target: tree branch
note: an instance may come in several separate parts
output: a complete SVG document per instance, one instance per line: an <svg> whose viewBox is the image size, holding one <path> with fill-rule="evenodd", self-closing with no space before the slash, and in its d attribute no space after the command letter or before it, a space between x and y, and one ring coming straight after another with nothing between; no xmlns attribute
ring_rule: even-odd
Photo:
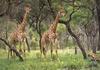
<svg viewBox="0 0 100 70"><path fill-rule="evenodd" d="M22 62L23 60L23 59L19 53L16 49L16 48L11 46L7 41L1 38L0 39L0 40L4 42L9 48L9 49L15 53L17 57L18 56L19 57Z"/></svg>

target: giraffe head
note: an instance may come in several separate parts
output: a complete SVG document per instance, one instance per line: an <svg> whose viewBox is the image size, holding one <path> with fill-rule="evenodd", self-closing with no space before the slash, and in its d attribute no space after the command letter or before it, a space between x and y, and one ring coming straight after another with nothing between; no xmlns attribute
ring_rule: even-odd
<svg viewBox="0 0 100 70"><path fill-rule="evenodd" d="M60 7L60 11L59 9L58 14L60 17L65 16L65 11L63 7Z"/></svg>
<svg viewBox="0 0 100 70"><path fill-rule="evenodd" d="M31 7L30 4L27 4L24 9L25 9L25 12L28 13L31 11Z"/></svg>

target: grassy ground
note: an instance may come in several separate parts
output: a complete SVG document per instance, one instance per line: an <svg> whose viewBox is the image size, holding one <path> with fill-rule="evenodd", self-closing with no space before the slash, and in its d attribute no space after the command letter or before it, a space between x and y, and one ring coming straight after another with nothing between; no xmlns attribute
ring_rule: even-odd
<svg viewBox="0 0 100 70"><path fill-rule="evenodd" d="M72 50L65 51L67 50L60 50L59 53L59 57L57 60L55 56L53 59L54 60L51 60L49 52L47 58L45 59L40 57L40 55L39 51L31 51L31 52L26 54L26 57L24 57L24 62L20 62L17 57L15 60L15 58L9 59L7 58L7 54L5 50L0 50L0 70L99 70L99 67L88 67L93 63L88 60L83 60L83 59L81 54L75 55L72 53L74 52L68 53L69 52Z"/></svg>

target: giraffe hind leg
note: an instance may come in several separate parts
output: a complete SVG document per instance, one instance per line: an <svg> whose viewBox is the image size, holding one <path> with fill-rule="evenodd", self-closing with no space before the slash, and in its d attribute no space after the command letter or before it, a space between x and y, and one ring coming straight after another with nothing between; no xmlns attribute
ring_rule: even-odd
<svg viewBox="0 0 100 70"><path fill-rule="evenodd" d="M46 54L47 52L46 47L46 43L42 48L44 57L46 58Z"/></svg>
<svg viewBox="0 0 100 70"><path fill-rule="evenodd" d="M53 48L51 44L51 58L53 58Z"/></svg>
<svg viewBox="0 0 100 70"><path fill-rule="evenodd" d="M55 41L55 46L54 46L55 48L55 52L57 57L58 57L58 51L59 43L57 39Z"/></svg>
<svg viewBox="0 0 100 70"><path fill-rule="evenodd" d="M29 53L30 51L30 47L29 46L28 39L26 37L25 40L28 50Z"/></svg>
<svg viewBox="0 0 100 70"><path fill-rule="evenodd" d="M8 49L8 58L9 60L11 56L12 58L12 54L11 51L12 53L11 49Z"/></svg>
<svg viewBox="0 0 100 70"><path fill-rule="evenodd" d="M46 59L46 50L47 49L43 48L43 54Z"/></svg>

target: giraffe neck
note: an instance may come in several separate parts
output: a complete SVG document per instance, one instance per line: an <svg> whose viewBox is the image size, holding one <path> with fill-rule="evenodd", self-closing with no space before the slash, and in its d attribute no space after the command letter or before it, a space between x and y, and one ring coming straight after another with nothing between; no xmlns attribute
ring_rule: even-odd
<svg viewBox="0 0 100 70"><path fill-rule="evenodd" d="M19 26L18 29L19 31L24 32L25 30L26 24L27 26L27 20L26 22L28 13L26 12L23 18L23 20Z"/></svg>
<svg viewBox="0 0 100 70"><path fill-rule="evenodd" d="M56 32L57 27L59 20L60 16L59 18L59 14L57 14L57 15L53 23L52 25L51 23L51 28L50 26L51 31Z"/></svg>
<svg viewBox="0 0 100 70"><path fill-rule="evenodd" d="M26 24L26 22L28 13L26 12L24 15L23 19L21 24L27 25Z"/></svg>

